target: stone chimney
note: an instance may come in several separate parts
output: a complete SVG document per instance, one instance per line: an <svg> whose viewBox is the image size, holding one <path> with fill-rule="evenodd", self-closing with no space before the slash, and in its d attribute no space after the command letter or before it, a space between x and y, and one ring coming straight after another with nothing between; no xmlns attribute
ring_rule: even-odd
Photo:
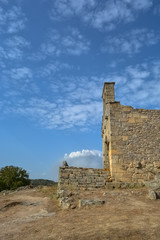
<svg viewBox="0 0 160 240"><path fill-rule="evenodd" d="M103 103L108 104L106 103L114 102L115 100L114 88L115 82L105 82L104 85L103 91L102 95Z"/></svg>

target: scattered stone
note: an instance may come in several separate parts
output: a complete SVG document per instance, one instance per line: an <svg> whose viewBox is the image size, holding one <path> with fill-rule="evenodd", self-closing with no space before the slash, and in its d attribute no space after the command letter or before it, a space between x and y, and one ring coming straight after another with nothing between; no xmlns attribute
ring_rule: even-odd
<svg viewBox="0 0 160 240"><path fill-rule="evenodd" d="M152 200L156 200L157 199L157 195L155 191L151 190L149 190L148 193L148 198Z"/></svg>
<svg viewBox="0 0 160 240"><path fill-rule="evenodd" d="M155 181L160 182L160 173L157 173L155 176Z"/></svg>
<svg viewBox="0 0 160 240"><path fill-rule="evenodd" d="M82 207L96 205L102 205L106 202L104 200L100 200L96 199L97 200L86 199L83 199L79 200L79 207Z"/></svg>
<svg viewBox="0 0 160 240"><path fill-rule="evenodd" d="M73 209L75 209L77 206L75 204L71 204L70 208Z"/></svg>
<svg viewBox="0 0 160 240"><path fill-rule="evenodd" d="M64 160L62 166L64 167L68 167L68 163L65 161Z"/></svg>
<svg viewBox="0 0 160 240"><path fill-rule="evenodd" d="M58 198L67 197L71 197L73 195L71 191L67 190L60 190L57 192L57 196Z"/></svg>
<svg viewBox="0 0 160 240"><path fill-rule="evenodd" d="M156 194L158 200L159 198L160 200L160 188L158 188L154 190Z"/></svg>
<svg viewBox="0 0 160 240"><path fill-rule="evenodd" d="M73 204L73 199L68 197L62 197L61 199L60 197L60 202L59 203L61 208L66 209L73 208L71 207L75 204Z"/></svg>
<svg viewBox="0 0 160 240"><path fill-rule="evenodd" d="M50 213L46 210L44 209L40 209L42 210L38 213L34 214L24 220L28 221L33 220L34 220L45 217L50 217L55 215L57 213L53 212L50 212Z"/></svg>
<svg viewBox="0 0 160 240"><path fill-rule="evenodd" d="M156 188L160 187L160 183L158 181L154 180L153 181L145 182L145 186L151 188Z"/></svg>

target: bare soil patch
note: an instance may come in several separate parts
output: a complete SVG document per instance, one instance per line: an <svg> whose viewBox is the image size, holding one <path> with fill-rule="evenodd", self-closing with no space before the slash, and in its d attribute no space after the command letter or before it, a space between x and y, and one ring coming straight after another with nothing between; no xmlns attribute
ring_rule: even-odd
<svg viewBox="0 0 160 240"><path fill-rule="evenodd" d="M82 191L82 192L73 194L74 201L77 206L80 199L100 199L106 202L101 206L93 206L82 208L63 210L58 207L58 201L56 198L56 186L52 187L47 187L28 189L15 192L11 192L5 195L0 194L0 240L33 240L74 240L78 239L83 240L119 240L159 240L160 224L160 200L151 200L147 198L148 189L133 189L111 190Z"/></svg>

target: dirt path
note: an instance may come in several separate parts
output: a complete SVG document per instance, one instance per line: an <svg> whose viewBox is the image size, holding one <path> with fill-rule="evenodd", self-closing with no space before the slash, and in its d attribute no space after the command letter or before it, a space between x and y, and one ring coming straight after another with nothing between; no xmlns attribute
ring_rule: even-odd
<svg viewBox="0 0 160 240"><path fill-rule="evenodd" d="M51 187L46 187L40 190L39 188L22 190L5 195L0 194L0 239L3 240L52 240L74 240L78 239L83 240L116 240L120 239L127 240L160 240L160 200L150 200L146 198L147 191L143 189L133 190L116 190L103 192L105 190L91 191L89 192L85 191L75 197L77 201L82 198L91 199L99 198L100 199L105 200L105 204L101 206L88 207L65 210L60 210L56 198L56 188L52 189Z"/></svg>

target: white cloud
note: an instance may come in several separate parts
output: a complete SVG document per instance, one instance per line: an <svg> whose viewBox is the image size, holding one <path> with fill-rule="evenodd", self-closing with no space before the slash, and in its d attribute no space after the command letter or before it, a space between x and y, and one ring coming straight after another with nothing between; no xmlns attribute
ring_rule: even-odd
<svg viewBox="0 0 160 240"><path fill-rule="evenodd" d="M22 67L20 68L14 68L6 72L11 78L11 79L20 80L25 79L25 81L27 81L32 78L32 74L31 70L27 67Z"/></svg>
<svg viewBox="0 0 160 240"><path fill-rule="evenodd" d="M116 100L120 100L121 104L125 105L129 105L138 108L146 108L159 109L160 105L158 100L160 95L160 61L156 60L152 61L150 61L134 66L130 66L126 67L124 71L120 73L115 73L109 76L108 77L107 81L115 81L116 83L116 95L118 99Z"/></svg>
<svg viewBox="0 0 160 240"><path fill-rule="evenodd" d="M144 1L140 0L133 0L135 1L129 0L123 0L127 3L130 3L132 5L133 9L138 10L145 10L150 8L151 6L152 8L153 2L152 0L142 0Z"/></svg>
<svg viewBox="0 0 160 240"><path fill-rule="evenodd" d="M33 81L33 74L30 68L29 68L25 66L21 66L23 67L7 69L2 70L1 79L1 84L2 82L1 89L3 89L3 95L6 97L16 96L20 96L21 94L21 98L24 94L28 94L29 92L33 94L38 92L38 88L37 87ZM14 98L11 98L13 102L12 103L12 108L16 108L17 106L16 101L18 101ZM13 94L14 92L14 96Z"/></svg>
<svg viewBox="0 0 160 240"><path fill-rule="evenodd" d="M9 6L9 2L7 1L3 1L1 0L1 3L5 3L6 5L1 4L0 9L0 33L1 37L0 56L0 68L2 73L2 69L7 69L10 65L14 66L15 62L15 61L22 60L25 55L25 50L30 47L30 43L23 37L19 35L21 31L25 28L25 25L27 20L21 8L15 5L11 7Z"/></svg>
<svg viewBox="0 0 160 240"><path fill-rule="evenodd" d="M155 61L153 63L152 72L154 76L155 79L160 81L160 60Z"/></svg>
<svg viewBox="0 0 160 240"><path fill-rule="evenodd" d="M94 7L96 3L95 4L95 0L86 0L88 1L82 0L77 1L71 0L63 0L57 1L58 0L54 1L54 6L52 10L52 14L51 17L55 20L57 20L57 18L59 15L66 16L71 16L75 14L80 14L86 9L84 8Z"/></svg>
<svg viewBox="0 0 160 240"><path fill-rule="evenodd" d="M38 72L38 77L41 76L53 79L53 77L54 75L62 70L64 71L65 70L70 70L72 69L72 65L67 64L69 63L64 63L57 61L53 61L49 62L46 66L41 67Z"/></svg>
<svg viewBox="0 0 160 240"><path fill-rule="evenodd" d="M80 151L72 152L69 154L65 154L64 158L67 162L69 166L79 167L92 168L102 168L102 152L98 150L86 150L88 149Z"/></svg>
<svg viewBox="0 0 160 240"><path fill-rule="evenodd" d="M129 55L136 54L134 53L139 53L142 48L148 46L146 47L151 46L157 44L160 38L160 36L159 34L155 34L153 30L143 29L137 29L129 31L125 34L114 37L108 37L103 47L102 46L102 51L112 53L126 53Z"/></svg>
<svg viewBox="0 0 160 240"><path fill-rule="evenodd" d="M16 59L17 61L17 59L21 59L23 55L23 53L21 49L17 48L6 48L0 47L0 57L1 61L7 59L12 60Z"/></svg>
<svg viewBox="0 0 160 240"><path fill-rule="evenodd" d="M14 6L13 7L7 10L0 7L0 32L5 33L11 34L16 33L17 33L25 28L26 20L26 18L22 11L20 7Z"/></svg>
<svg viewBox="0 0 160 240"><path fill-rule="evenodd" d="M83 150L81 151L72 152L69 154L65 154L65 158L68 159L69 159L72 158L70 159L82 157L95 156L102 157L102 152L97 150Z"/></svg>
<svg viewBox="0 0 160 240"><path fill-rule="evenodd" d="M103 76L99 77L95 76L90 77L80 76L82 77L72 76L61 76L61 74L51 77L53 73L52 70L52 65L48 65L48 67L44 72L44 76L47 76L48 83L44 82L45 86L45 92L43 88L43 82L41 82L41 86L34 86L35 90L33 90L33 82L34 76L30 69L26 67L14 68L10 71L6 73L10 80L9 84L13 91L20 91L25 90L25 93L30 90L31 94L26 98L17 100L15 92L11 93L13 97L11 102L5 103L5 110L7 113L18 114L26 117L45 128L52 129L58 129L77 128L83 131L90 128L91 126L101 124L103 105L101 98L102 91L104 82L112 81L116 81L116 100L120 100L121 104L134 106L140 108L150 107L151 108L160 108L159 101L158 101L160 93L160 60L155 60L153 61L149 61L142 64L132 65L127 66L124 70L116 73L116 72L105 77ZM61 71L61 69L58 62L56 62L54 71ZM40 92L35 88L40 87Z"/></svg>
<svg viewBox="0 0 160 240"><path fill-rule="evenodd" d="M147 71L146 64L144 67L142 66L137 65L136 67L129 66L126 68L126 72L133 78L137 78L142 79L149 77L150 73L148 69Z"/></svg>
<svg viewBox="0 0 160 240"><path fill-rule="evenodd" d="M58 161L53 165L52 170L52 176L54 176L54 180L57 181L58 181L58 179L59 167L63 165L62 164L63 160L68 161L67 162L69 166L77 167L92 168L102 168L102 152L98 150L91 150L85 149L85 150L74 152L68 153L70 154L65 154L63 159L62 161L62 159Z"/></svg>
<svg viewBox="0 0 160 240"><path fill-rule="evenodd" d="M93 78L77 77L72 77L68 78L60 78L59 81L50 80L48 86L48 90L53 97L51 99L43 96L29 99L26 100L17 106L17 101L14 102L10 108L6 107L10 112L24 116L30 118L44 127L50 129L58 128L59 129L64 129L77 127L83 131L88 128L94 124L96 125L101 122L102 110L102 105L101 96L103 84L106 78L91 77ZM16 84L16 89L21 89L23 85L26 90L30 88L31 84L32 77L28 68L24 68L22 69L13 69L10 74L14 80L14 84ZM58 92L58 98L57 96L54 92ZM30 80L27 83L26 80Z"/></svg>
<svg viewBox="0 0 160 240"><path fill-rule="evenodd" d="M30 45L30 43L24 38L20 36L13 36L11 37L6 39L5 43L4 44L9 47L11 48L15 48L17 47L22 48L31 46Z"/></svg>
<svg viewBox="0 0 160 240"><path fill-rule="evenodd" d="M51 15L54 20L60 20L64 17L71 17L76 15L80 17L83 21L88 23L92 25L94 27L100 29L104 29L111 30L116 27L119 23L123 22L124 23L129 22L135 20L136 17L138 12L147 10L152 7L152 0L133 0L135 1L129 0L114 0L116 1L109 0L105 1L87 0L89 1L81 0L77 1L73 0L55 0L54 2L54 6L52 10L52 15Z"/></svg>
<svg viewBox="0 0 160 240"><path fill-rule="evenodd" d="M75 29L71 29L69 34L65 34L61 35L56 31L52 31L52 32L47 43L43 43L41 46L41 49L43 56L46 55L58 56L61 54L77 55L78 56L89 51L89 45L90 45L89 41L85 39L85 38L79 31Z"/></svg>
<svg viewBox="0 0 160 240"><path fill-rule="evenodd" d="M25 55L24 51L25 51L26 48L29 48L30 44L27 40L20 36L13 36L9 38L7 38L1 42L0 51L0 59L1 61L8 60L12 60L10 61L17 60L21 60Z"/></svg>
<svg viewBox="0 0 160 240"><path fill-rule="evenodd" d="M55 100L54 102L43 100L45 99L39 99L36 101L31 101L23 103L23 105L17 107L17 106L11 108L10 111L13 113L19 114L27 117L39 122L43 127L50 129L58 128L59 129L65 129L69 128L78 127L80 128L84 126L89 126L98 122L100 122L100 117L102 114L102 106L101 102L98 102L88 103L88 105L84 104L74 104L73 102L63 103L58 104Z"/></svg>

